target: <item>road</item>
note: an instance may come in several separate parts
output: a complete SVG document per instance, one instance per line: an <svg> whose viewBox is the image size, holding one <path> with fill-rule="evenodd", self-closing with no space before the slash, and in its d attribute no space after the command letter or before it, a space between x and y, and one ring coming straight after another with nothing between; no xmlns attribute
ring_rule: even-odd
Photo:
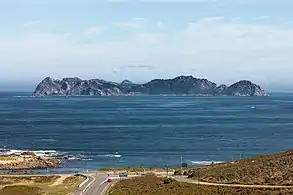
<svg viewBox="0 0 293 195"><path fill-rule="evenodd" d="M88 181L83 185L77 189L74 195L104 195L110 185L111 184L107 182L108 176L107 174L89 174L91 175L87 175L88 179Z"/></svg>

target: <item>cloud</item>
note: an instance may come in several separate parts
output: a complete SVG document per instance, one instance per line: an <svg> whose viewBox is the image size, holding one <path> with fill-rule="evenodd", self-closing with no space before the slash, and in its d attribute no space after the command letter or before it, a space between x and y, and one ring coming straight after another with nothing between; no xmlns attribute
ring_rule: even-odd
<svg viewBox="0 0 293 195"><path fill-rule="evenodd" d="M260 16L256 18L253 19L256 20L266 20L272 18L269 16Z"/></svg>
<svg viewBox="0 0 293 195"><path fill-rule="evenodd" d="M26 21L28 22L24 22L23 25L25 27L29 27L38 25L42 23L41 21Z"/></svg>
<svg viewBox="0 0 293 195"><path fill-rule="evenodd" d="M161 21L157 21L156 24L157 28L161 30L163 30L165 28L165 24Z"/></svg>
<svg viewBox="0 0 293 195"><path fill-rule="evenodd" d="M138 17L134 18L134 20L147 20L145 18L141 17Z"/></svg>
<svg viewBox="0 0 293 195"><path fill-rule="evenodd" d="M231 22L240 22L238 21L242 18L238 16L233 18L232 17Z"/></svg>
<svg viewBox="0 0 293 195"><path fill-rule="evenodd" d="M86 36L89 37L93 37L91 36L96 35L100 33L101 33L104 28L105 27L99 26L93 26L89 28L88 28L85 33Z"/></svg>
<svg viewBox="0 0 293 195"><path fill-rule="evenodd" d="M115 74L119 73L121 71L117 68L112 68L112 72Z"/></svg>
<svg viewBox="0 0 293 195"><path fill-rule="evenodd" d="M250 79L260 82L265 82L267 78L291 78L293 60L291 56L293 49L293 28L287 27L252 24L244 24L215 18L211 19L203 18L174 31L164 31L164 33L157 33L150 31L134 31L133 36L121 39L90 43L86 42L82 43L77 35L71 34L41 33L24 34L14 39L0 39L0 68L6 75L15 76L30 75L34 78L41 78L48 75L59 77L69 75L85 77L102 77L106 79L120 79L127 74L132 80L147 80L157 77L171 77L183 72L187 74L196 69L195 76L206 77L220 83L229 83L239 79ZM116 29L107 28L105 34L108 30L121 36L120 31Z"/></svg>
<svg viewBox="0 0 293 195"><path fill-rule="evenodd" d="M224 20L225 18L221 16L213 16L211 17L207 17L200 20L200 21L205 22L207 22L212 21L212 22L220 20Z"/></svg>
<svg viewBox="0 0 293 195"><path fill-rule="evenodd" d="M126 21L122 22L115 23L116 25L116 26L124 28L140 28L141 26L142 25L136 22L129 21Z"/></svg>
<svg viewBox="0 0 293 195"><path fill-rule="evenodd" d="M123 67L130 68L148 68L149 69L156 68L152 65L127 65Z"/></svg>

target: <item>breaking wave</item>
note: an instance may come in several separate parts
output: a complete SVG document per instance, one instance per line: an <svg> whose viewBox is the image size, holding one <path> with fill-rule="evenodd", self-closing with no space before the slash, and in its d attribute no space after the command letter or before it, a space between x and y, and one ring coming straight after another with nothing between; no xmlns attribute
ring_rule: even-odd
<svg viewBox="0 0 293 195"><path fill-rule="evenodd" d="M100 155L98 156L103 157L116 158L120 158L123 156L117 153L114 154L110 154Z"/></svg>
<svg viewBox="0 0 293 195"><path fill-rule="evenodd" d="M189 161L193 164L202 165L209 165L222 163L225 161Z"/></svg>

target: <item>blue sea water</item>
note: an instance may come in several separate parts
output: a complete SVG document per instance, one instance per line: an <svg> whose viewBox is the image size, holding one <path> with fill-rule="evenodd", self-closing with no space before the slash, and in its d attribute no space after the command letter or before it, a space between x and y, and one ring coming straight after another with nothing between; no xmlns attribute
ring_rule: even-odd
<svg viewBox="0 0 293 195"><path fill-rule="evenodd" d="M67 160L59 171L71 171L96 170L103 167L148 166L159 167L180 165L180 155L190 165L203 164L213 161L227 161L238 158L283 151L293 148L293 94L273 94L268 97L221 97L155 96L107 97L60 97L34 98L25 93L0 93L0 147L5 145L17 149L44 150L55 150L59 153L82 157L81 160ZM117 151L121 158L113 158Z"/></svg>

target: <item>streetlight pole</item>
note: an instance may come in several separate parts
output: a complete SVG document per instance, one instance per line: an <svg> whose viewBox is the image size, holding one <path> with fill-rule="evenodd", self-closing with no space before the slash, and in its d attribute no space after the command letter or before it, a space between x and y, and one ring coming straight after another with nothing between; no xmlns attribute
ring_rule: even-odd
<svg viewBox="0 0 293 195"><path fill-rule="evenodd" d="M183 171L182 168L182 159L183 157L181 155L180 160L180 174L181 176Z"/></svg>

